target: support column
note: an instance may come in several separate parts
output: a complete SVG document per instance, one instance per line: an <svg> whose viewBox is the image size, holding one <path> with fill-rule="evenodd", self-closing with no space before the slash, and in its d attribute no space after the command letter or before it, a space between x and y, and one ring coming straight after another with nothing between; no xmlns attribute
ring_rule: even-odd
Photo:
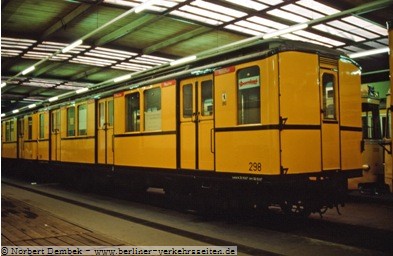
<svg viewBox="0 0 393 256"><path fill-rule="evenodd" d="M393 110L393 102L392 98L393 88L393 21L388 21L387 24L388 33L389 41L390 55L389 53L390 81L390 93L387 98L387 108L391 107L390 108L390 114ZM392 151L389 155L385 150L385 183L389 185L391 193L393 191L393 156ZM393 125L391 125L390 130L391 128L390 137L390 150L392 150ZM390 118L392 118L392 115L390 115ZM392 120L389 121L392 122Z"/></svg>

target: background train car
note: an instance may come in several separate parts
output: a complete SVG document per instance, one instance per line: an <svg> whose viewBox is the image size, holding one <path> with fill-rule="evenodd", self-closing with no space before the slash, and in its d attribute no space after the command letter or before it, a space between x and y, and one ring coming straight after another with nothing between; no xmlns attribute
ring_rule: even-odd
<svg viewBox="0 0 393 256"><path fill-rule="evenodd" d="M2 122L2 153L2 158L7 158L14 159L18 158L18 154L19 154L17 145L18 143L18 139L17 130L18 132L17 124L17 120L16 118L12 118L10 119Z"/></svg>
<svg viewBox="0 0 393 256"><path fill-rule="evenodd" d="M354 190L359 189L361 193L370 190L377 191L379 187L383 188L384 180L384 149L382 145L383 141L383 132L382 134L384 111L380 110L380 97L375 93L374 88L367 85L362 85L361 89L362 95L362 122L363 132L362 159L364 167L362 177L351 179L349 181L349 189Z"/></svg>
<svg viewBox="0 0 393 256"><path fill-rule="evenodd" d="M319 212L344 202L347 186L347 179L361 175L362 165L360 148L362 135L361 118L360 76L359 67L340 52L311 44L281 40L271 40L253 46L203 59L179 68L165 70L162 77L158 75L137 78L134 85L99 94L100 99L95 95L67 104L52 106L50 110L24 115L23 122L25 132L23 158L37 161L48 158L41 150L47 150L54 172L62 169L71 174L67 178L76 180L93 178L104 170L104 176L121 182L131 188L162 187L168 194L217 206L217 202L230 204L234 201L253 207L262 207L278 203L287 213L298 212L306 215L311 212Z"/></svg>

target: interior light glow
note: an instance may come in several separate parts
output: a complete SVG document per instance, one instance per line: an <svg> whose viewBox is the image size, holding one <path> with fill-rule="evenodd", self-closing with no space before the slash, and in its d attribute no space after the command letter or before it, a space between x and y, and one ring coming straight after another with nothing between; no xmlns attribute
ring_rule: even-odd
<svg viewBox="0 0 393 256"><path fill-rule="evenodd" d="M83 93L88 91L90 89L86 87L84 88L82 88L75 91L77 94Z"/></svg>
<svg viewBox="0 0 393 256"><path fill-rule="evenodd" d="M59 99L58 98L57 96L53 97L48 99L49 102L53 102Z"/></svg>
<svg viewBox="0 0 393 256"><path fill-rule="evenodd" d="M159 0L148 0L146 1L145 1L139 5L135 7L135 13L139 13L146 9L155 4L157 4L161 1Z"/></svg>
<svg viewBox="0 0 393 256"><path fill-rule="evenodd" d="M6 115L7 114L3 113L2 112L1 117L5 117Z"/></svg>
<svg viewBox="0 0 393 256"><path fill-rule="evenodd" d="M268 8L268 6L255 1L249 0L241 0L243 1L235 0L225 0L228 2L248 8L254 9L255 10L260 11L264 9Z"/></svg>
<svg viewBox="0 0 393 256"><path fill-rule="evenodd" d="M11 112L14 114L19 113L19 109L16 109Z"/></svg>
<svg viewBox="0 0 393 256"><path fill-rule="evenodd" d="M350 58L358 58L372 55L384 53L388 53L390 51L389 48L390 47L382 47L384 48L375 49L361 52L350 54L349 55Z"/></svg>
<svg viewBox="0 0 393 256"><path fill-rule="evenodd" d="M25 75L33 71L34 69L35 71L35 66L33 66L35 65L31 66L28 68L22 71L22 75Z"/></svg>
<svg viewBox="0 0 393 256"><path fill-rule="evenodd" d="M185 63L189 62L196 59L197 57L195 55L191 55L193 56L190 56L183 58L170 62L170 65L173 66L179 65Z"/></svg>
<svg viewBox="0 0 393 256"><path fill-rule="evenodd" d="M219 5L215 4L200 0L198 0L191 3L191 4L199 7L202 8L210 10L213 10L220 13L232 16L233 17L239 18L247 15L247 13L236 10Z"/></svg>
<svg viewBox="0 0 393 256"><path fill-rule="evenodd" d="M37 107L36 106L36 104L32 104L28 105L28 107L29 109Z"/></svg>
<svg viewBox="0 0 393 256"><path fill-rule="evenodd" d="M1 85L0 89L1 88L2 88L6 86L7 85L6 82L2 82Z"/></svg>
<svg viewBox="0 0 393 256"><path fill-rule="evenodd" d="M265 34L263 37L263 39L266 39L270 38L275 37L286 34L296 31L304 29L308 27L308 25L309 24L304 23L300 24L294 25L284 29L280 30Z"/></svg>
<svg viewBox="0 0 393 256"><path fill-rule="evenodd" d="M303 17L286 11L284 11L280 9L274 9L272 10L267 12L268 14L281 18L292 21L293 22L299 23L303 23L309 21L309 19Z"/></svg>
<svg viewBox="0 0 393 256"><path fill-rule="evenodd" d="M122 76L121 76L114 79L113 78L113 82L117 83L120 82L128 80L131 78L131 74L126 75Z"/></svg>
<svg viewBox="0 0 393 256"><path fill-rule="evenodd" d="M340 12L339 10L328 6L320 3L316 1L312 0L301 0L295 3L303 6L320 12L327 15L331 15Z"/></svg>
<svg viewBox="0 0 393 256"><path fill-rule="evenodd" d="M80 39L76 41L66 47L62 49L62 53L65 53L69 51L82 44L84 42Z"/></svg>

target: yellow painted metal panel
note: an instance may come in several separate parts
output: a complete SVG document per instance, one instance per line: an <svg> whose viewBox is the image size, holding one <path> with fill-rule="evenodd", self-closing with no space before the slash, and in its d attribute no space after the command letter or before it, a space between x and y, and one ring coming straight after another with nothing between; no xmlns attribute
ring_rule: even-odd
<svg viewBox="0 0 393 256"><path fill-rule="evenodd" d="M339 139L339 127L337 123L326 123L322 125L322 148L323 166L323 170L336 170L340 169L340 155L339 148L340 144Z"/></svg>
<svg viewBox="0 0 393 256"><path fill-rule="evenodd" d="M37 145L37 159L40 160L45 160L45 161L49 160L49 140L45 140L47 141L39 141Z"/></svg>
<svg viewBox="0 0 393 256"><path fill-rule="evenodd" d="M2 146L2 157L7 158L17 158L17 145L14 141L13 143L3 143Z"/></svg>
<svg viewBox="0 0 393 256"><path fill-rule="evenodd" d="M216 168L217 172L227 172L247 174L279 174L280 167L279 160L279 151L278 130L261 130L259 131L239 131L217 132L216 135Z"/></svg>
<svg viewBox="0 0 393 256"><path fill-rule="evenodd" d="M319 130L283 130L281 135L282 145L282 164L284 168L288 168L287 174L292 174L312 172L321 171L321 136Z"/></svg>
<svg viewBox="0 0 393 256"><path fill-rule="evenodd" d="M314 54L310 54L297 52L284 52L279 54L280 76L280 115L284 118L288 118L285 124L304 124L311 125L320 124L320 108L319 83L318 85L319 75L318 56Z"/></svg>
<svg viewBox="0 0 393 256"><path fill-rule="evenodd" d="M81 138L79 139L63 139L61 146L61 161L66 162L91 163L95 163L95 157L94 152L95 142L94 138Z"/></svg>
<svg viewBox="0 0 393 256"><path fill-rule="evenodd" d="M345 131L341 131L341 152L342 166L342 170L360 169L362 166L362 156L360 152L361 145L360 145L362 137L362 133L360 132Z"/></svg>
<svg viewBox="0 0 393 256"><path fill-rule="evenodd" d="M340 122L342 126L357 127L362 128L361 119L361 101L360 78L360 73L359 69L353 64L348 61L343 60L339 62L339 83L340 87L339 92L340 118Z"/></svg>
<svg viewBox="0 0 393 256"><path fill-rule="evenodd" d="M181 141L180 145L181 155L181 168L186 169L195 169L196 167L196 155L195 150L196 146L195 135L196 131L194 122L183 122L180 127Z"/></svg>
<svg viewBox="0 0 393 256"><path fill-rule="evenodd" d="M174 131L176 128L176 88L175 84L171 84L171 85L163 87L162 86L161 94L162 100L161 104L162 108L162 130L165 131Z"/></svg>
<svg viewBox="0 0 393 256"><path fill-rule="evenodd" d="M176 135L158 135L123 137L115 137L115 165L132 166L164 168L176 168Z"/></svg>

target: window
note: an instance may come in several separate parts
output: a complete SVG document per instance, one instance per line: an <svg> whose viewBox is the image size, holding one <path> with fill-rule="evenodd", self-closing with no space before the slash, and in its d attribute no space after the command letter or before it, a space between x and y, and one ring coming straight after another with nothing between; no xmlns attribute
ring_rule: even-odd
<svg viewBox="0 0 393 256"><path fill-rule="evenodd" d="M147 131L161 130L161 88L155 88L148 90L144 91L144 103L145 101L144 108L144 130Z"/></svg>
<svg viewBox="0 0 393 256"><path fill-rule="evenodd" d="M193 109L193 95L192 84L188 84L183 86L183 117L186 118L190 118L192 117Z"/></svg>
<svg viewBox="0 0 393 256"><path fill-rule="evenodd" d="M45 124L45 118L44 114L40 114L39 117L39 138L42 139L45 137L45 128L44 130Z"/></svg>
<svg viewBox="0 0 393 256"><path fill-rule="evenodd" d="M201 98L202 116L209 116L213 115L213 97L212 90L213 84L212 80L206 80L208 81L203 81L201 84L201 92L202 96Z"/></svg>
<svg viewBox="0 0 393 256"><path fill-rule="evenodd" d="M105 123L105 102L100 102L99 105L99 122L98 126L101 128L103 128Z"/></svg>
<svg viewBox="0 0 393 256"><path fill-rule="evenodd" d="M10 131L10 122L8 121L5 123L6 127L6 134L5 139L6 141L10 141L11 140Z"/></svg>
<svg viewBox="0 0 393 256"><path fill-rule="evenodd" d="M363 135L363 139L380 139L382 138L380 121L379 108L379 104L375 104L366 102L368 103L362 103L362 119Z"/></svg>
<svg viewBox="0 0 393 256"><path fill-rule="evenodd" d="M251 67L239 70L237 74L238 105L238 124L255 124L261 122L260 109L260 71L258 66Z"/></svg>
<svg viewBox="0 0 393 256"><path fill-rule="evenodd" d="M10 121L10 141L15 141L15 123L14 121Z"/></svg>
<svg viewBox="0 0 393 256"><path fill-rule="evenodd" d="M32 118L30 115L28 118L28 140L32 140L33 127L33 123Z"/></svg>
<svg viewBox="0 0 393 256"><path fill-rule="evenodd" d="M78 135L87 135L87 105L85 104L83 104L78 106Z"/></svg>
<svg viewBox="0 0 393 256"><path fill-rule="evenodd" d="M113 100L109 100L107 104L108 104L108 124L109 126L113 126L114 122L114 109Z"/></svg>
<svg viewBox="0 0 393 256"><path fill-rule="evenodd" d="M56 133L60 131L60 111L57 110L57 111L52 112L52 123L51 125L53 134L54 133Z"/></svg>
<svg viewBox="0 0 393 256"><path fill-rule="evenodd" d="M335 91L335 78L334 74L324 73L322 77L322 84L323 104L323 118L326 119L336 120Z"/></svg>
<svg viewBox="0 0 393 256"><path fill-rule="evenodd" d="M135 92L130 94L126 96L126 132L130 132L139 131L140 129L140 96L139 92Z"/></svg>
<svg viewBox="0 0 393 256"><path fill-rule="evenodd" d="M75 107L70 107L68 108L67 109L67 136L75 136Z"/></svg>

